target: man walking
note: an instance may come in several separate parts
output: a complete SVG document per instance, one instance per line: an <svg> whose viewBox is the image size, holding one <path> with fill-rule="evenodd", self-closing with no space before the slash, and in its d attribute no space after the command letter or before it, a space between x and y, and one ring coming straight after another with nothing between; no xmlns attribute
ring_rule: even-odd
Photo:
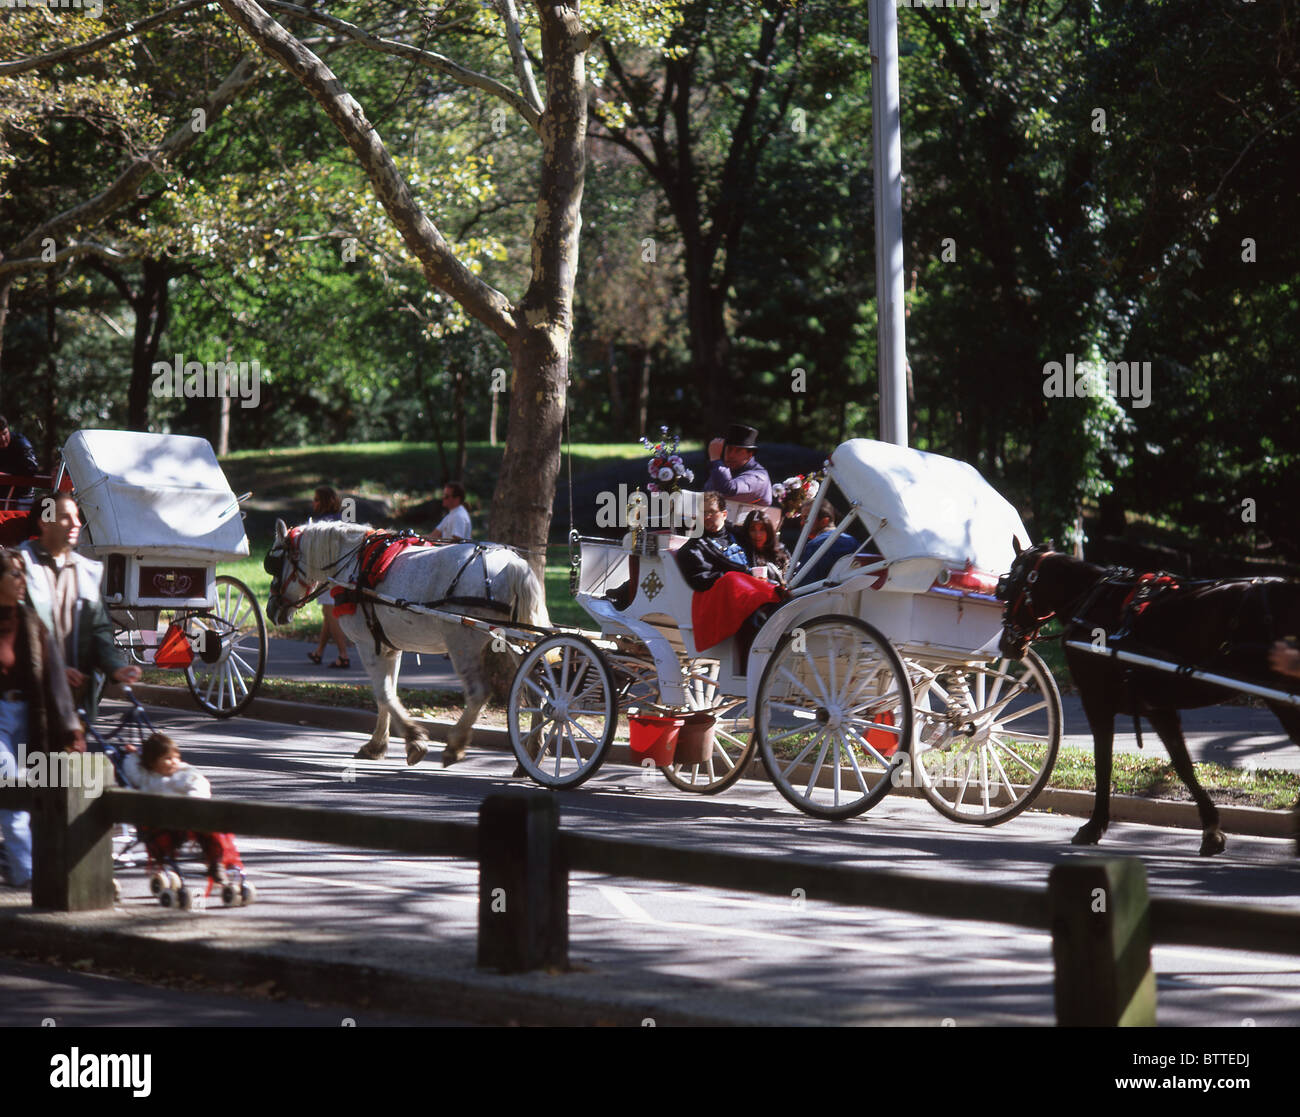
<svg viewBox="0 0 1300 1117"><path fill-rule="evenodd" d="M103 565L75 552L81 526L78 508L70 493L60 493L37 500L35 513L40 539L27 541L19 547L27 564L27 599L54 637L64 657L68 684L79 707L85 709L88 723L94 720L100 691L93 677L97 671L122 684L137 683L143 674L137 666L129 665L114 641L112 624L99 592Z"/></svg>

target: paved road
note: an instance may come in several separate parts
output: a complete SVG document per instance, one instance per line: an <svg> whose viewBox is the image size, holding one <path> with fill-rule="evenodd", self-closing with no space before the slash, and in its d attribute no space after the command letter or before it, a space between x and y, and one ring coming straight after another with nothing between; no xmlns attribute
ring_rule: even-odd
<svg viewBox="0 0 1300 1117"><path fill-rule="evenodd" d="M1300 772L1300 747L1289 742L1275 717L1268 710L1242 706L1223 706L1183 712L1183 722L1191 753L1196 761L1211 761L1235 768L1274 768ZM349 670L333 670L310 663L306 658L313 645L300 641L272 639L267 675L292 680L368 682L354 649ZM410 654L404 657L399 681L404 686L459 690L459 684L446 656L417 656ZM1072 695L1063 696L1064 735L1063 744L1091 750L1092 738L1078 698ZM1129 752L1138 752L1131 719L1117 719L1116 749ZM1163 747L1148 722L1143 724L1144 750L1151 755L1164 756Z"/></svg>
<svg viewBox="0 0 1300 1117"><path fill-rule="evenodd" d="M53 1027L364 1027L465 1026L462 1022L434 1017L402 1016L363 1010L356 1016L346 1016L337 1008L250 997L236 990L225 993L203 988L164 987L105 975L0 957L0 1028Z"/></svg>
<svg viewBox="0 0 1300 1117"><path fill-rule="evenodd" d="M645 973L647 980L692 978L735 989L774 988L816 1000L820 1012L848 1015L863 1010L921 1021L1042 1023L1052 1017L1052 963L1049 937L1000 926L935 920L819 904L814 897L777 898L578 874L571 891L572 960L597 971ZM838 826L798 815L766 784L746 780L716 799L671 790L656 774L611 765L578 791L559 795L566 825L587 832L686 846L793 856L951 878L1043 884L1051 864L1096 854L1067 845L1078 820L1031 812L991 831L949 823L920 801L890 798L866 816ZM364 959L386 942L423 943L441 958L472 959L476 913L476 869L464 861L418 858L265 840L239 842L262 896L251 908L168 917L202 919L214 935L246 928L277 937L307 925ZM180 711L158 711L157 719L209 775L218 796L471 819L485 795L518 786L509 754L480 754L449 771L431 763L407 769L395 744L386 762L350 762L363 737L243 720L222 723ZM1116 823L1100 853L1142 858L1155 893L1300 909L1300 878L1288 842L1232 836L1227 853L1210 861L1195 857L1198 835L1188 831ZM1163 1024L1300 1024L1300 959L1180 948L1155 950ZM141 873L124 875L125 901L130 909L157 911Z"/></svg>

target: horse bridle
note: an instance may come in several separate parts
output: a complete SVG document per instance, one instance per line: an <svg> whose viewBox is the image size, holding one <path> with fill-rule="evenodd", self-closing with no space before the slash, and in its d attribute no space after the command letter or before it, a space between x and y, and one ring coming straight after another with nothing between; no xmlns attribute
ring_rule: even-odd
<svg viewBox="0 0 1300 1117"><path fill-rule="evenodd" d="M997 599L1007 603L1003 621L1004 639L1022 649L1035 640L1042 626L1058 614L1054 608L1041 615L1033 603L1032 588L1037 581L1040 566L1047 557L1055 553L1050 544L1041 544L1042 550L1029 572L1016 572L1016 565L1037 547L1018 555L1012 571L1000 577L995 593ZM1027 607L1033 620L1025 625L1016 619L1022 604Z"/></svg>
<svg viewBox="0 0 1300 1117"><path fill-rule="evenodd" d="M287 607L295 610L323 594L329 587L328 583L317 583L307 579L305 571L299 563L298 550L298 538L302 527L296 527L289 530L283 545L278 543L272 547L264 561L264 569L273 577L269 596L273 599L282 599L286 589L296 584L302 586L306 592L305 596ZM284 579L284 562L287 558L290 569L290 578Z"/></svg>

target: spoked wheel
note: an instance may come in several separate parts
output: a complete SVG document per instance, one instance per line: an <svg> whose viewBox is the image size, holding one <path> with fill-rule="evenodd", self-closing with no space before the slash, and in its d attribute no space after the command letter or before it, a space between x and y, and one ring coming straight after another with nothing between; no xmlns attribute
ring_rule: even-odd
<svg viewBox="0 0 1300 1117"><path fill-rule="evenodd" d="M512 748L520 764L536 782L553 789L574 788L586 780L599 768L611 746L619 718L614 679L602 652L585 637L564 634L544 638L523 659L512 682L507 705L508 726Z"/></svg>
<svg viewBox="0 0 1300 1117"><path fill-rule="evenodd" d="M242 712L254 697L262 679L268 654L268 635L262 612L255 596L245 584L232 576L216 576L216 608L209 612L189 614L186 619L186 634L195 638L195 657L186 673L189 689L199 706L217 718L227 718Z"/></svg>
<svg viewBox="0 0 1300 1117"><path fill-rule="evenodd" d="M668 781L679 789L701 794L716 794L730 786L740 778L750 765L757 751L757 741L752 732L746 732L743 738L730 730L741 730L735 713L746 708L744 703L735 701L718 709L718 701L727 702L725 696L719 696L716 680L717 669L715 665L706 672L702 669L689 680L687 695L689 705L696 711L707 711L715 718L707 755L702 759L677 760L671 765L660 769ZM682 735L688 732L684 727L678 739L679 752L685 748Z"/></svg>
<svg viewBox="0 0 1300 1117"><path fill-rule="evenodd" d="M942 814L959 822L994 825L1014 817L1031 804L1051 776L1059 746L1062 720L1059 693L1050 671L1036 653L1029 649L1024 658L974 665L961 664L925 672L917 687L916 714L918 729L911 779Z"/></svg>
<svg viewBox="0 0 1300 1117"><path fill-rule="evenodd" d="M905 669L895 649L879 631L857 618L835 615L812 620L792 628L782 638L765 669L758 688L755 728L758 746L769 773L782 796L807 814L829 819L846 819L870 809L891 790L895 770L907 763L913 724L911 693Z"/></svg>

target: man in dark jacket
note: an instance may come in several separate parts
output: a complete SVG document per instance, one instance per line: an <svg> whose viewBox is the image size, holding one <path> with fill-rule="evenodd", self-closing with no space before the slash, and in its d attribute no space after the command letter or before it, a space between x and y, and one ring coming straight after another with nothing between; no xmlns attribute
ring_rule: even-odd
<svg viewBox="0 0 1300 1117"><path fill-rule="evenodd" d="M676 555L677 563L689 588L696 592L706 591L727 572L732 571L748 575L750 571L745 550L727 524L724 500L717 492L706 492L702 499L704 531L700 538L691 540L680 548Z"/></svg>
<svg viewBox="0 0 1300 1117"><path fill-rule="evenodd" d="M19 432L10 428L6 418L0 414L0 474L9 474L29 477L40 473L38 462L31 443ZM8 507L30 508L33 493L32 487L0 487L0 502L9 501Z"/></svg>

